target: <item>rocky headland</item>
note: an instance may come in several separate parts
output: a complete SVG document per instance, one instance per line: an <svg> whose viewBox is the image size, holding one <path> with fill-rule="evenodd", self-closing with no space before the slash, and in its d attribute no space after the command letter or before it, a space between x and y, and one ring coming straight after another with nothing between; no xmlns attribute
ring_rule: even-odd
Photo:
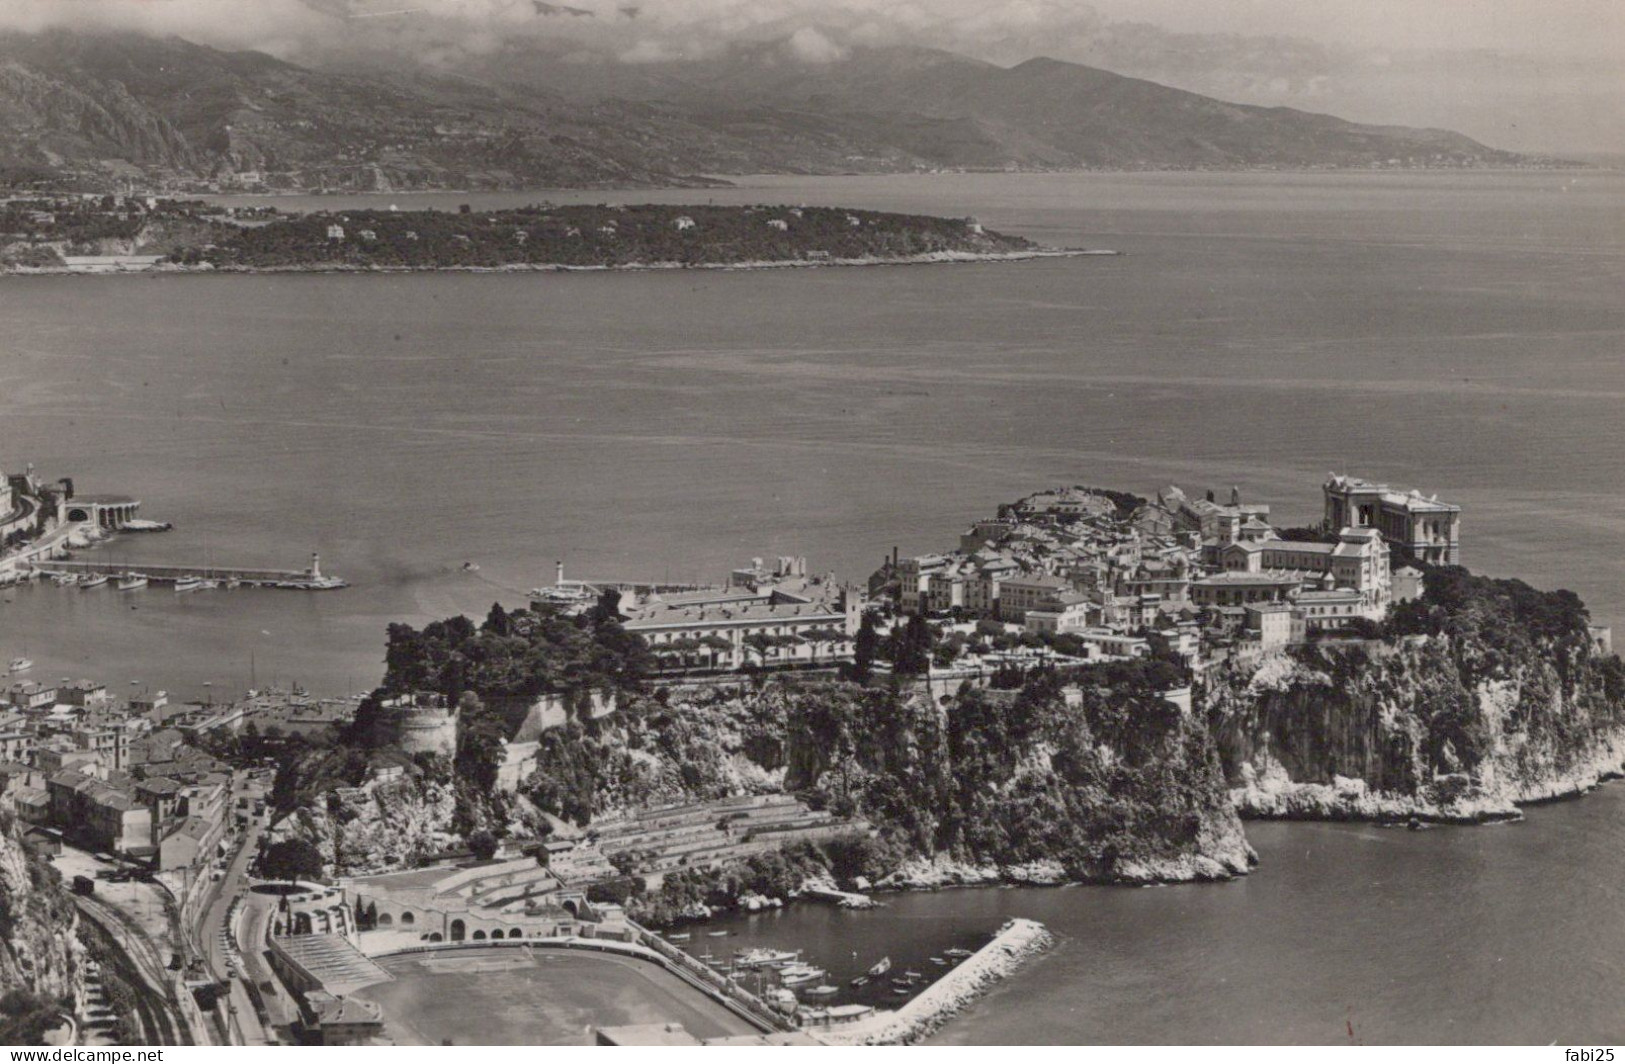
<svg viewBox="0 0 1625 1064"><path fill-rule="evenodd" d="M1625 769L1625 671L1619 658L1601 648L1582 603L1569 592L1539 592L1518 581L1485 579L1457 568L1431 570L1423 599L1396 607L1380 639L1313 644L1280 655L1222 667L1209 676L1205 706L1237 808L1246 816L1307 819L1422 820L1467 823L1516 818L1521 804L1582 793Z"/></svg>

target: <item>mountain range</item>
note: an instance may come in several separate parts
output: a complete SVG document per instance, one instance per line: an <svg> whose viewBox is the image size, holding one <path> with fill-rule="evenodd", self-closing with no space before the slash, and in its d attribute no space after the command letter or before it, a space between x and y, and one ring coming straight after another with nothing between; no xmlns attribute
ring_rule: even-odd
<svg viewBox="0 0 1625 1064"><path fill-rule="evenodd" d="M55 30L0 35L0 168L17 178L196 186L338 189L621 187L706 183L704 175L913 171L924 169L1135 169L1519 165L1533 161L1447 131L1364 125L1306 111L1238 105L1073 63L1041 58L1006 67L922 47L854 48L827 62L799 61L783 42L734 47L722 61L634 64L515 50L432 70L391 57L352 57L313 68L251 51L222 51L175 38Z"/></svg>

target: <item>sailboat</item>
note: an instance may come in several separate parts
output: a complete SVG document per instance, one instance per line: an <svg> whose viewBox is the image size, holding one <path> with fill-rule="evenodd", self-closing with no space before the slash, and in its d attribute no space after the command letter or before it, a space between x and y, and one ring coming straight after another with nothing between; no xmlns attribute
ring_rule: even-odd
<svg viewBox="0 0 1625 1064"><path fill-rule="evenodd" d="M82 590L87 590L105 585L109 582L109 576L105 573L93 573L87 575L81 580L79 585Z"/></svg>
<svg viewBox="0 0 1625 1064"><path fill-rule="evenodd" d="M148 584L148 579L143 575L131 572L126 572L120 576L116 586L119 591L130 591L145 588Z"/></svg>
<svg viewBox="0 0 1625 1064"><path fill-rule="evenodd" d="M885 956L868 970L869 977L878 977L883 975L891 970L892 964L889 956Z"/></svg>

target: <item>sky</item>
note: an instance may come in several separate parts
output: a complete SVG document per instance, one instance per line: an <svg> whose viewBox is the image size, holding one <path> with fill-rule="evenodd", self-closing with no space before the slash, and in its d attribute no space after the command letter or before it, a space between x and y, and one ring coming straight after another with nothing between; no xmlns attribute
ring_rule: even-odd
<svg viewBox="0 0 1625 1064"><path fill-rule="evenodd" d="M417 61L466 65L492 50L536 44L622 64L715 58L734 42L782 38L799 61L833 63L855 47L921 43L1008 65L1038 55L1083 62L1240 102L1303 107L1357 120L1455 128L1497 147L1528 151L1625 152L1625 0L0 0L0 26L33 30L51 26L110 27L181 36L214 46L255 48L293 60L334 62L349 47L395 49Z"/></svg>

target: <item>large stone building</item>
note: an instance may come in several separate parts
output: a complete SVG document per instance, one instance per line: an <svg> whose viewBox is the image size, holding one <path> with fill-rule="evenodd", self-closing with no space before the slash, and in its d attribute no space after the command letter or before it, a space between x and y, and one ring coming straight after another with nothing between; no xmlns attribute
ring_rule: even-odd
<svg viewBox="0 0 1625 1064"><path fill-rule="evenodd" d="M726 586L622 597L620 608L625 629L644 638L666 667L736 670L748 664L776 667L825 663L847 658L860 621L863 597L856 589L841 585L828 576L807 577L805 560L785 557L768 570L756 558L750 567L733 571Z"/></svg>
<svg viewBox="0 0 1625 1064"><path fill-rule="evenodd" d="M1460 565L1459 539L1461 506L1438 501L1437 496L1425 497L1418 490L1400 491L1386 485L1338 474L1331 474L1323 486L1325 527L1332 530L1347 527L1375 528L1390 543L1404 548L1420 561L1438 565Z"/></svg>
<svg viewBox="0 0 1625 1064"><path fill-rule="evenodd" d="M1220 550L1220 564L1226 573L1258 573L1281 571L1300 573L1306 578L1318 577L1329 581L1333 588L1355 591L1359 599L1359 613L1375 619L1384 615L1391 599L1391 579L1388 552L1375 528L1343 528L1336 543L1291 541L1274 538L1273 531L1267 536L1234 542Z"/></svg>

